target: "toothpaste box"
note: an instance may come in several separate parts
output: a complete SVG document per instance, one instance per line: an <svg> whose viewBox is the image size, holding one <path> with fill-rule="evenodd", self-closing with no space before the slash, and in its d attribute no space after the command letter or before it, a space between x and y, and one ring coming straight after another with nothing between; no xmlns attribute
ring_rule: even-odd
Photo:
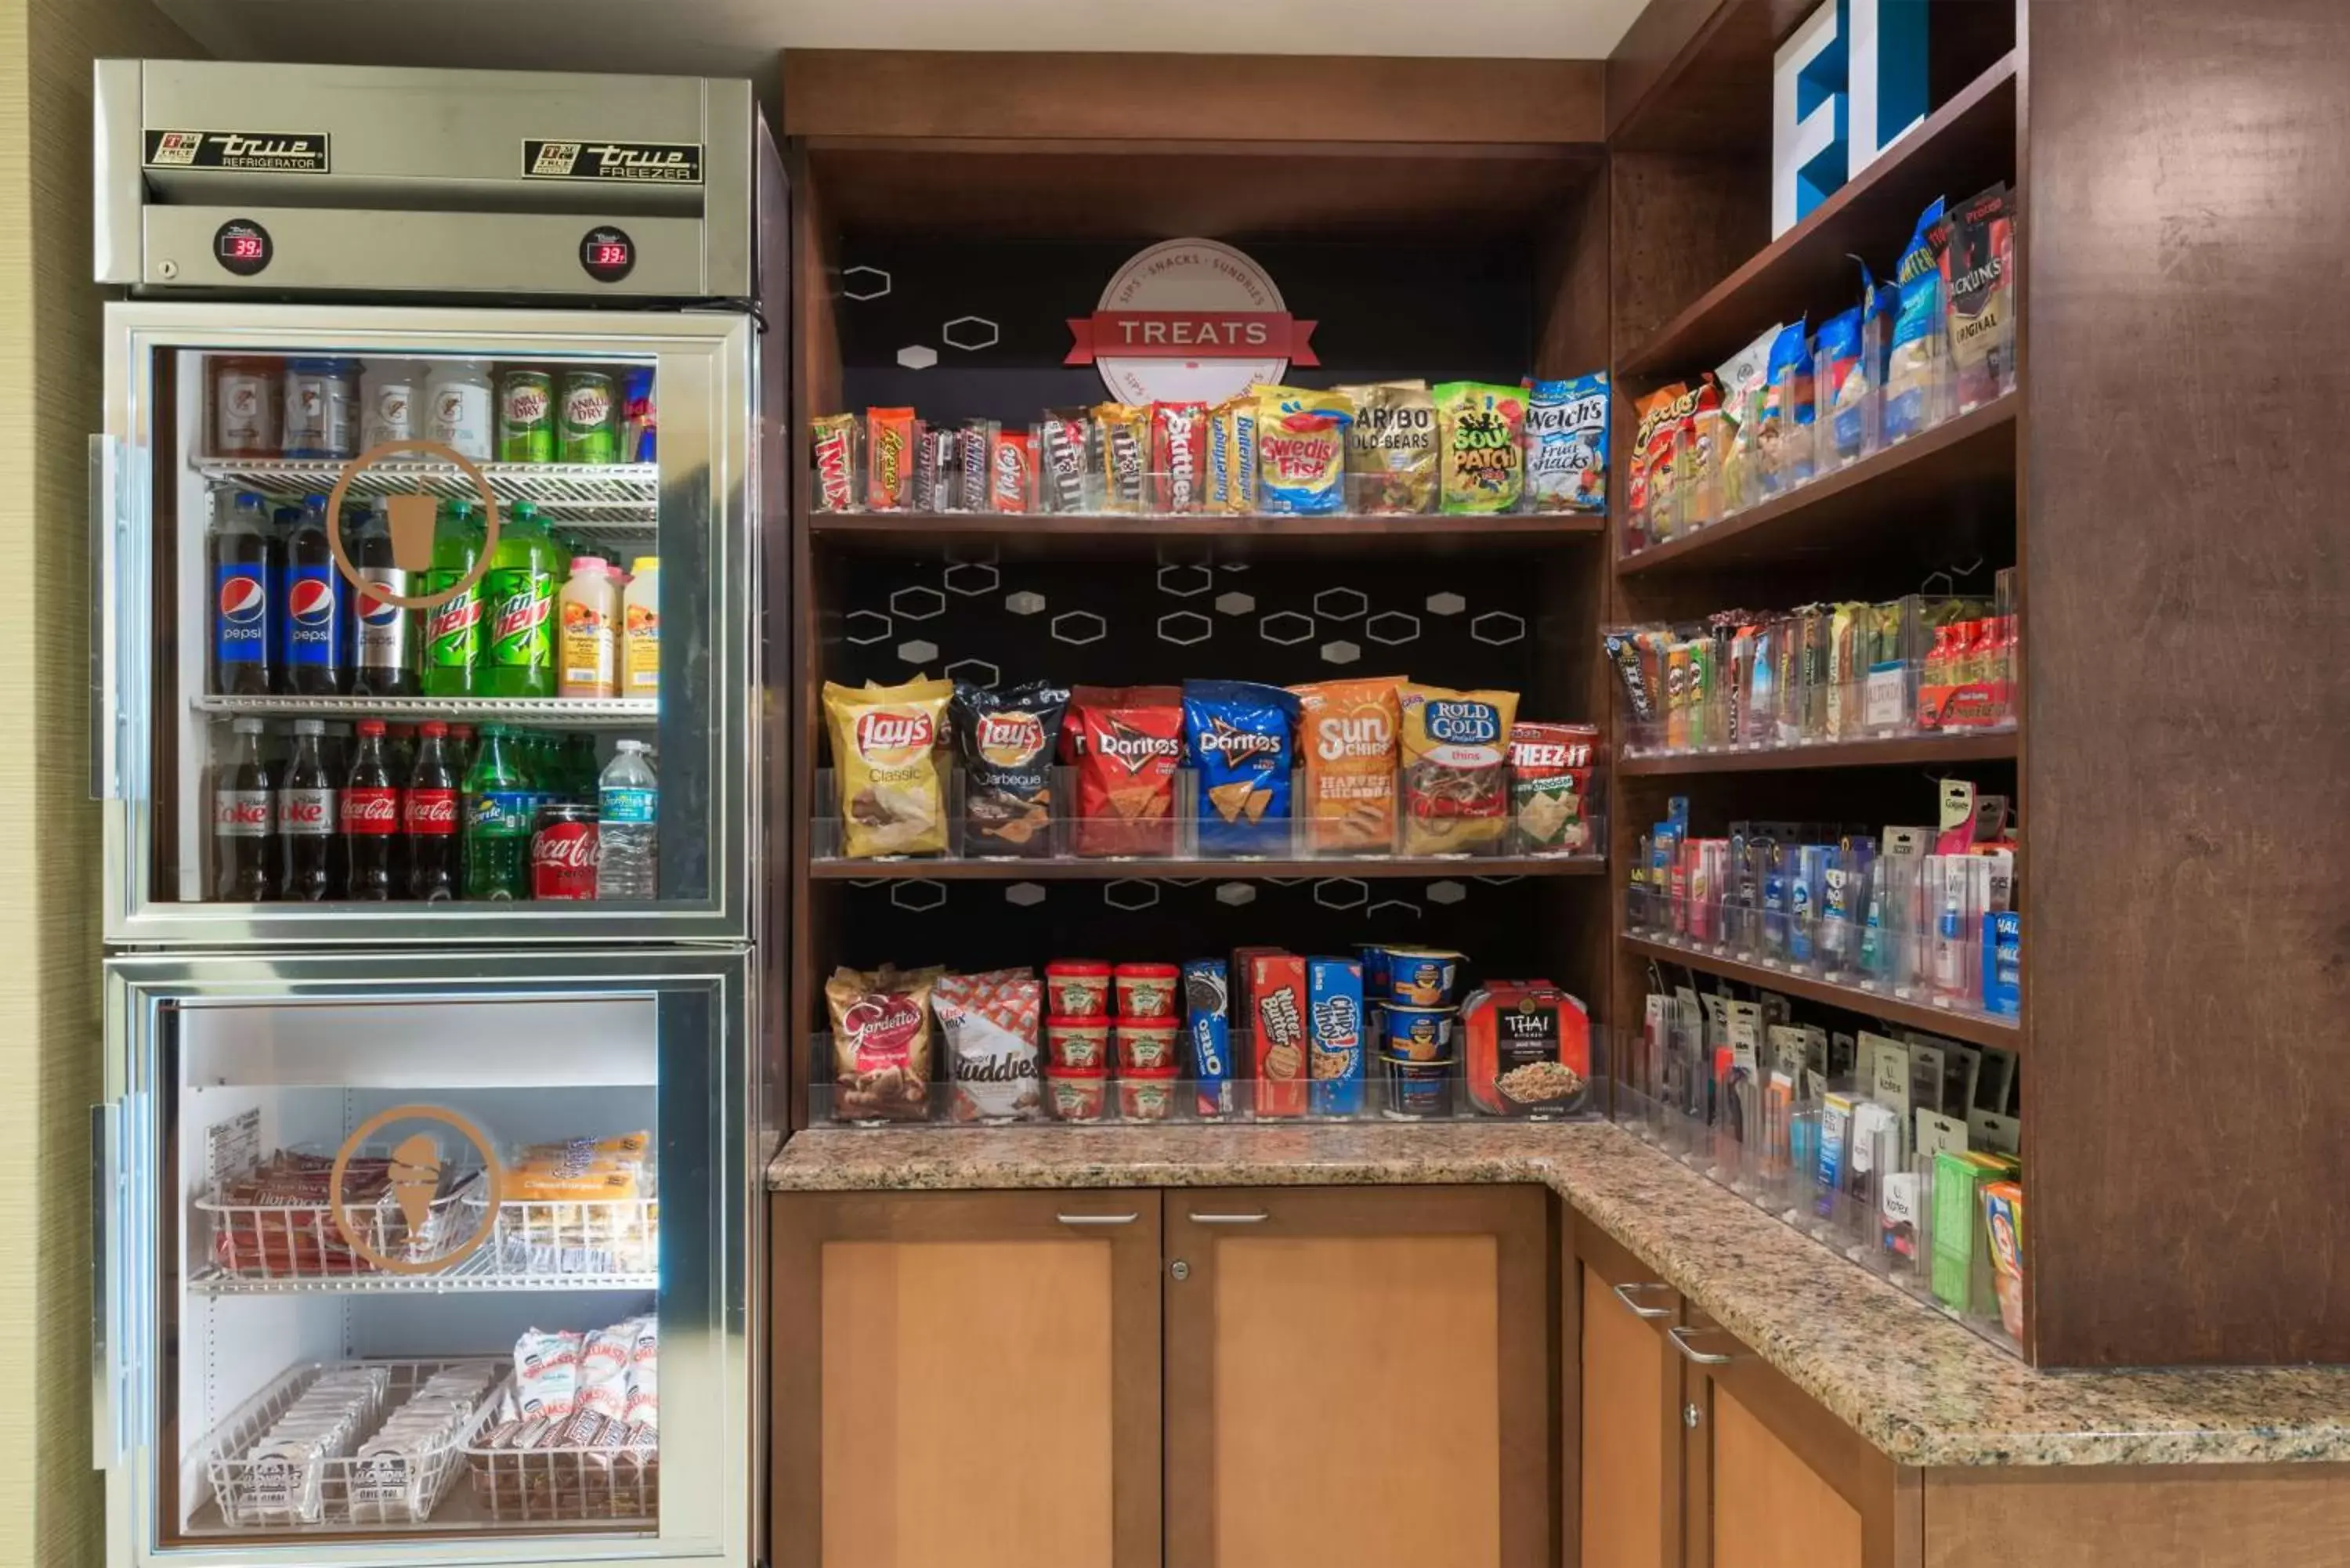
<svg viewBox="0 0 2350 1568"><path fill-rule="evenodd" d="M1311 1105L1316 1116L1348 1116L1358 1115L1362 1106L1365 1074L1365 1010L1361 966L1357 960L1316 957L1306 961L1309 1003Z"/></svg>

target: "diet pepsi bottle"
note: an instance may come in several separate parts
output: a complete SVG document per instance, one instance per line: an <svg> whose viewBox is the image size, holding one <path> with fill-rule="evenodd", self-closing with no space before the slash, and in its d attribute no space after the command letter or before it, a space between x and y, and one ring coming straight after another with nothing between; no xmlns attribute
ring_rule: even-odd
<svg viewBox="0 0 2350 1568"><path fill-rule="evenodd" d="M288 900L319 902L338 896L339 879L336 863L340 838L339 794L321 756L322 721L299 719L294 722L295 746L279 794L278 823L286 866L285 896Z"/></svg>
<svg viewBox="0 0 2350 1568"><path fill-rule="evenodd" d="M395 697L415 696L421 690L414 647L418 617L402 606L379 597L380 593L405 596L413 591L409 574L396 564L386 516L380 509L369 506L347 545L362 587L352 592L354 633L349 690L355 695Z"/></svg>
<svg viewBox="0 0 2350 1568"><path fill-rule="evenodd" d="M259 719L238 719L233 722L234 743L230 756L215 772L213 794L214 897L234 904L266 901L276 897L277 883L276 803L271 773L259 746L264 726Z"/></svg>
<svg viewBox="0 0 2350 1568"><path fill-rule="evenodd" d="M270 693L276 679L278 653L276 579L280 571L280 544L262 497L247 492L217 491L213 493L214 521L207 546L213 607L211 690L218 695L263 696Z"/></svg>
<svg viewBox="0 0 2350 1568"><path fill-rule="evenodd" d="M462 884L458 828L458 776L447 756L447 724L431 720L421 725L418 752L403 803L402 815L410 864L409 896L420 901L443 901L457 898Z"/></svg>
<svg viewBox="0 0 2350 1568"><path fill-rule="evenodd" d="M358 722L358 749L343 790L342 811L347 845L348 898L363 901L386 901L405 895L405 880L400 846L401 793L386 755L386 725L380 719L363 719Z"/></svg>
<svg viewBox="0 0 2350 1568"><path fill-rule="evenodd" d="M345 687L344 614L345 587L335 563L328 532L327 498L307 496L286 546L284 618L285 659L282 690L296 695L339 695Z"/></svg>

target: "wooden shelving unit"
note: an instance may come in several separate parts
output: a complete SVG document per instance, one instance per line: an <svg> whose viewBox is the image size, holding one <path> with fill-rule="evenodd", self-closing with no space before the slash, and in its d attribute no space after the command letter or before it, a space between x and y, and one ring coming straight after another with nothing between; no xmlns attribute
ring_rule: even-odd
<svg viewBox="0 0 2350 1568"><path fill-rule="evenodd" d="M1179 858L888 860L814 859L810 874L818 880L1102 881L1138 878L1200 879L1220 881L1290 878L1375 880L1500 877L1596 877L1606 875L1606 862L1595 857L1399 857L1356 859L1326 858L1208 860Z"/></svg>
<svg viewBox="0 0 2350 1568"><path fill-rule="evenodd" d="M1602 540L1608 530L1606 517L1582 514L1451 515L1159 515L817 512L806 518L811 537L826 545L919 551L982 545L1014 555L1147 553L1168 542L1207 545L1227 559L1281 555L1327 555L1366 546L1435 556L1520 550L1544 542L1572 543Z"/></svg>
<svg viewBox="0 0 2350 1568"><path fill-rule="evenodd" d="M1636 777L1807 771L1815 769L1941 765L1949 763L2014 760L2020 743L2015 730L1988 732L1958 732L1943 735L1894 737L1758 751L1731 751L1627 756L1618 760L1616 770L1620 776Z"/></svg>
<svg viewBox="0 0 2350 1568"><path fill-rule="evenodd" d="M1878 1018L1974 1044L2016 1047L2021 1037L2016 1021L1936 1006L1929 1002L1901 999L1884 992L1825 981L1777 967L1753 963L1627 932L1618 939L1625 951L1642 960L1678 965L1760 988Z"/></svg>

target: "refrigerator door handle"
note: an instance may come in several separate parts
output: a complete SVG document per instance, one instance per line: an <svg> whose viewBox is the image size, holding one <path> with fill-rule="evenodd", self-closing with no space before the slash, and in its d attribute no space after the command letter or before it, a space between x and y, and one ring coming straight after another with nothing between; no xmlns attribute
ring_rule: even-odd
<svg viewBox="0 0 2350 1568"><path fill-rule="evenodd" d="M119 1222L117 1198L120 1190L122 1106L111 1101L91 1106L91 1222L90 1314L93 1469L110 1470L127 1449L121 1428L125 1416L114 1356L121 1337L116 1316L117 1291L129 1285L117 1268L113 1251Z"/></svg>
<svg viewBox="0 0 2350 1568"><path fill-rule="evenodd" d="M89 435L88 451L89 605L88 648L89 799L105 802L119 797L120 715L116 701L117 626L116 610L117 530L114 518L111 439L103 433Z"/></svg>

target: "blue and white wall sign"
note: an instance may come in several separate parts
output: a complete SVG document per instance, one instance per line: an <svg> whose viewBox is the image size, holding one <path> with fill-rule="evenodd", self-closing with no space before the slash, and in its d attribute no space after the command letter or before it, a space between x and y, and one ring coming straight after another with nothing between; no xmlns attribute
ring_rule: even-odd
<svg viewBox="0 0 2350 1568"><path fill-rule="evenodd" d="M1927 0L1825 0L1775 52L1773 67L1772 218L1773 237L1785 232L1922 120L1927 111Z"/></svg>

